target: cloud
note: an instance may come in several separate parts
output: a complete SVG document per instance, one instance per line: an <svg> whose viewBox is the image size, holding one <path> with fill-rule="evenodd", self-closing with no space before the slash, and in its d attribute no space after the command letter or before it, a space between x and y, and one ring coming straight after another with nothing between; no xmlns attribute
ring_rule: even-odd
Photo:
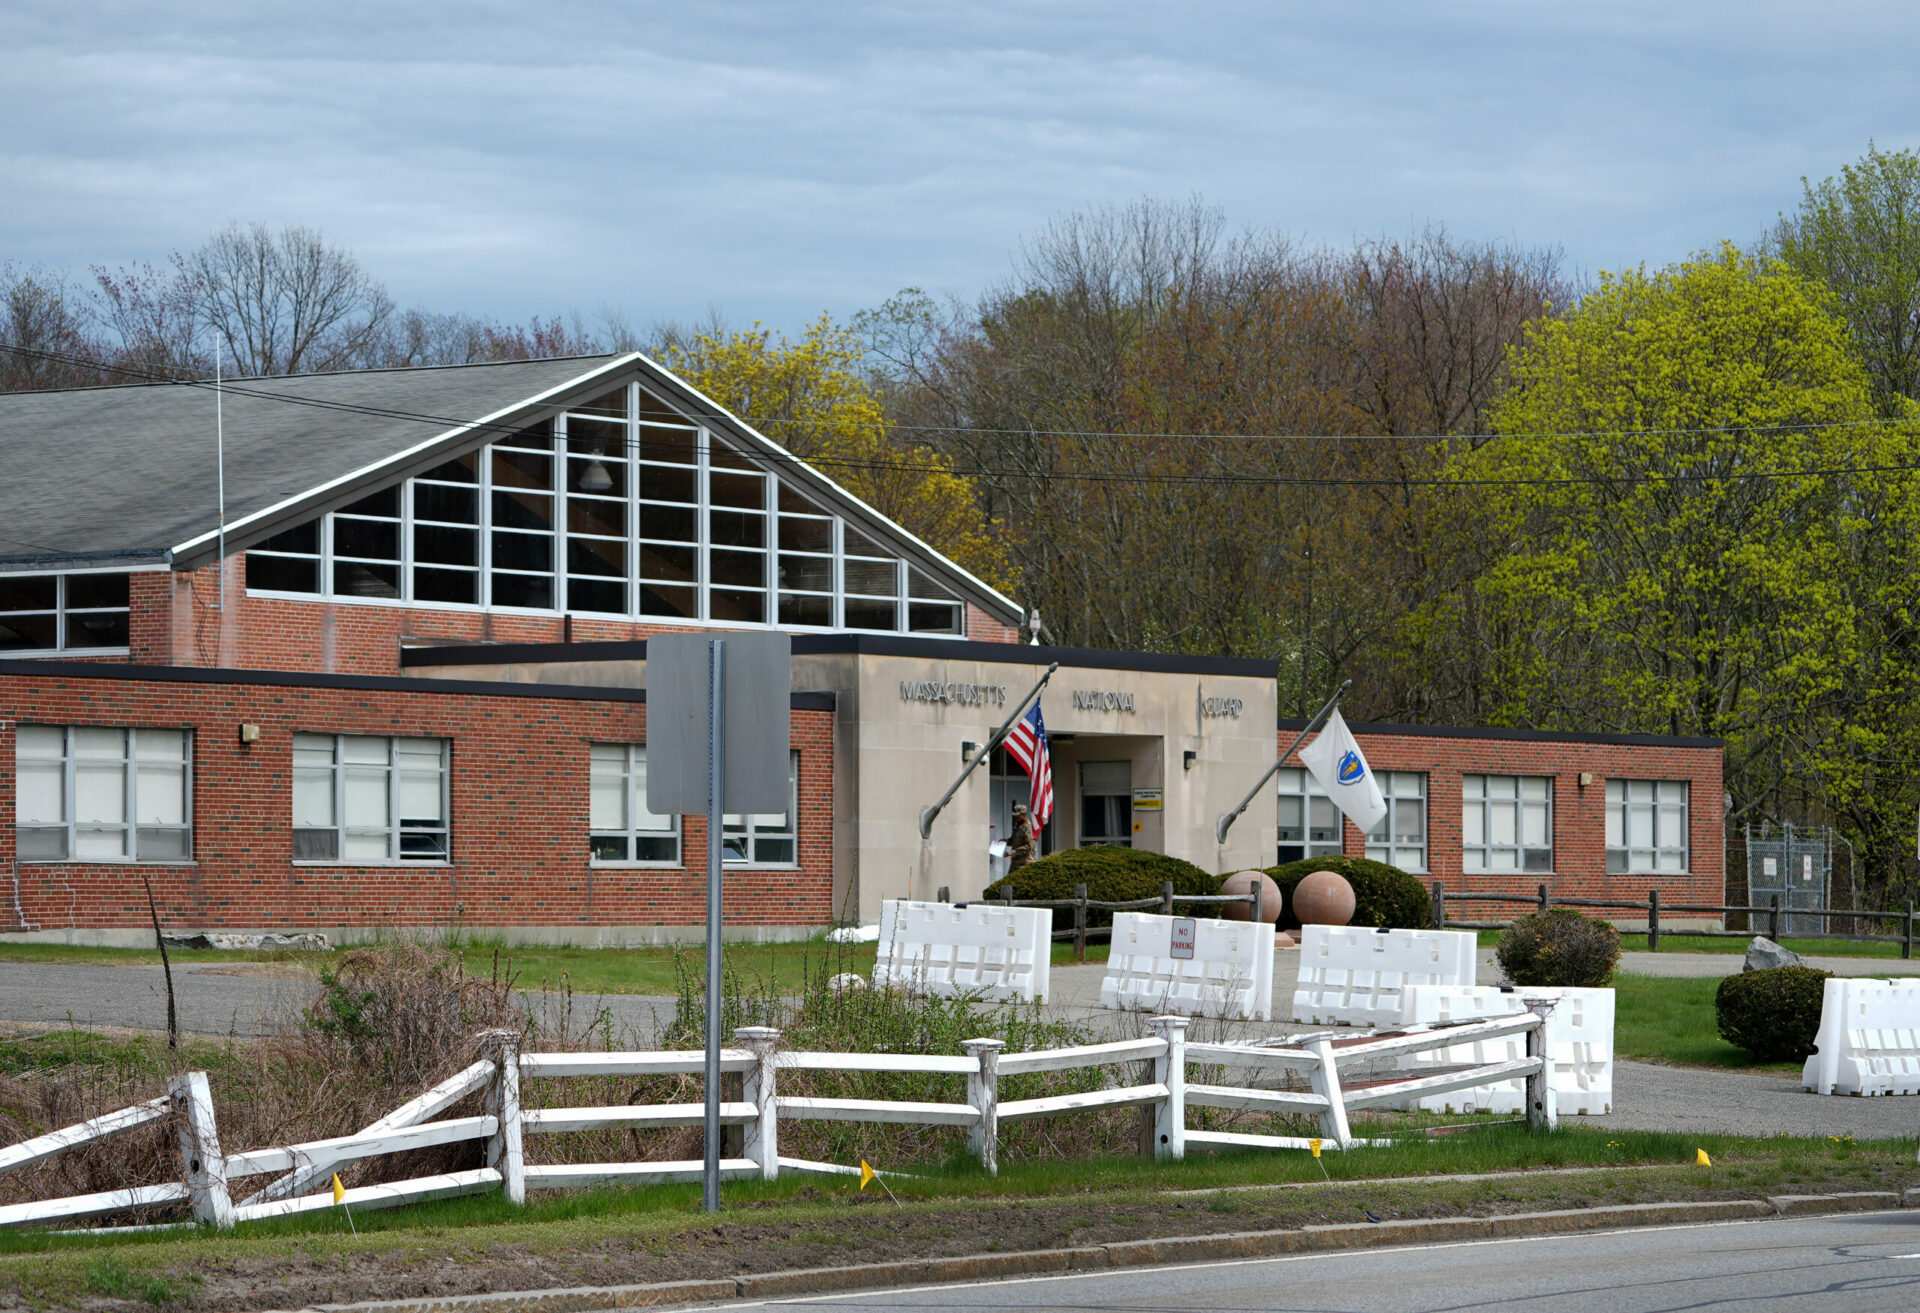
<svg viewBox="0 0 1920 1313"><path fill-rule="evenodd" d="M1749 239L1797 196L1799 175L1825 176L1866 147L1920 144L1920 119L1895 33L1911 22L1905 6L1773 7L1726 3L1160 6L847 3L829 6L481 3L429 10L370 4L87 8L18 0L0 15L0 107L19 130L0 151L10 201L0 214L0 257L66 268L162 257L232 220L311 223L357 253L402 302L511 316L618 307L636 324L722 312L793 328L824 307L845 314L909 283L966 296L1003 276L1022 237L1064 211L1139 197L1204 195L1238 223L1332 244L1442 221L1464 235L1561 244L1582 268L1665 262L1728 237Z"/></svg>

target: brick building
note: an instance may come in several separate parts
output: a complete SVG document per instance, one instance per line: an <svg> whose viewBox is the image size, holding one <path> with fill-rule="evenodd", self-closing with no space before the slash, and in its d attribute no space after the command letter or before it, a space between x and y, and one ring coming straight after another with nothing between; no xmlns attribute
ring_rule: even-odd
<svg viewBox="0 0 1920 1313"><path fill-rule="evenodd" d="M339 934L465 926L572 943L684 937L702 922L703 820L646 811L645 637L665 631L775 627L795 635L788 811L727 819L728 920L739 934L787 936L876 911L882 897L977 889L1026 779L996 750L924 827L920 818L1043 674L1059 804L1046 844L1132 843L1226 870L1324 851L1374 852L1460 888L1637 892L1656 881L1672 901L1720 901L1720 749L1707 742L1366 726L1361 740L1395 803L1379 836L1338 825L1297 769L1220 842L1214 824L1273 759L1278 708L1270 663L1023 646L1021 607L641 355L626 355L485 365L0 396L0 931L128 943L148 933L147 887L168 924L193 929L323 929Z"/></svg>

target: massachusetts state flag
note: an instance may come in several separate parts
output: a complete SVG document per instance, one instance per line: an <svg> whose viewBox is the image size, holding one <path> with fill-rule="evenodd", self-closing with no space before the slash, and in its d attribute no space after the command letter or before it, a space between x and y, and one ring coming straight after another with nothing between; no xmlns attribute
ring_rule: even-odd
<svg viewBox="0 0 1920 1313"><path fill-rule="evenodd" d="M1383 794L1353 736L1336 706L1313 743L1299 752L1299 758L1334 803L1364 834L1372 830L1387 812Z"/></svg>
<svg viewBox="0 0 1920 1313"><path fill-rule="evenodd" d="M1048 823L1053 812L1053 781L1047 735L1040 705L1038 701L1008 734L1004 742L1007 752L1029 775L1031 784L1029 808L1037 838L1038 831Z"/></svg>

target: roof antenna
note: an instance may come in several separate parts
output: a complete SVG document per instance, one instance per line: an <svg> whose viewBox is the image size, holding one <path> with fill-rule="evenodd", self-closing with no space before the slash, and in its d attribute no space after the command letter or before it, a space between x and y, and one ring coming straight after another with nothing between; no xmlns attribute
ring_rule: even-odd
<svg viewBox="0 0 1920 1313"><path fill-rule="evenodd" d="M219 336L216 331L215 338L216 449L218 516L217 594L214 609L224 609L225 590L224 583L225 575L224 450L222 360Z"/></svg>

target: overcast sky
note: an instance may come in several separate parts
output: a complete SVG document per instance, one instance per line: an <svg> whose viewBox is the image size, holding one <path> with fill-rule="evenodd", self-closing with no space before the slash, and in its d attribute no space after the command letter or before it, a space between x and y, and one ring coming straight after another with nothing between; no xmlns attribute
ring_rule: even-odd
<svg viewBox="0 0 1920 1313"><path fill-rule="evenodd" d="M855 3L467 3L187 4L8 0L0 9L0 259L83 272L89 264L161 258L230 221L311 224L356 253L402 303L506 316L619 309L638 327L707 313L792 329L823 309L844 315L910 284L967 297L1007 275L1018 242L1054 215L1143 196L1204 196L1238 225L1336 245L1441 221L1463 236L1558 244L1581 271L1674 260L1725 237L1746 242L1797 198L1801 175L1826 176L1867 148L1920 145L1920 24L1912 0L1778 4L1763 0L1590 0L1586 3Z"/></svg>

